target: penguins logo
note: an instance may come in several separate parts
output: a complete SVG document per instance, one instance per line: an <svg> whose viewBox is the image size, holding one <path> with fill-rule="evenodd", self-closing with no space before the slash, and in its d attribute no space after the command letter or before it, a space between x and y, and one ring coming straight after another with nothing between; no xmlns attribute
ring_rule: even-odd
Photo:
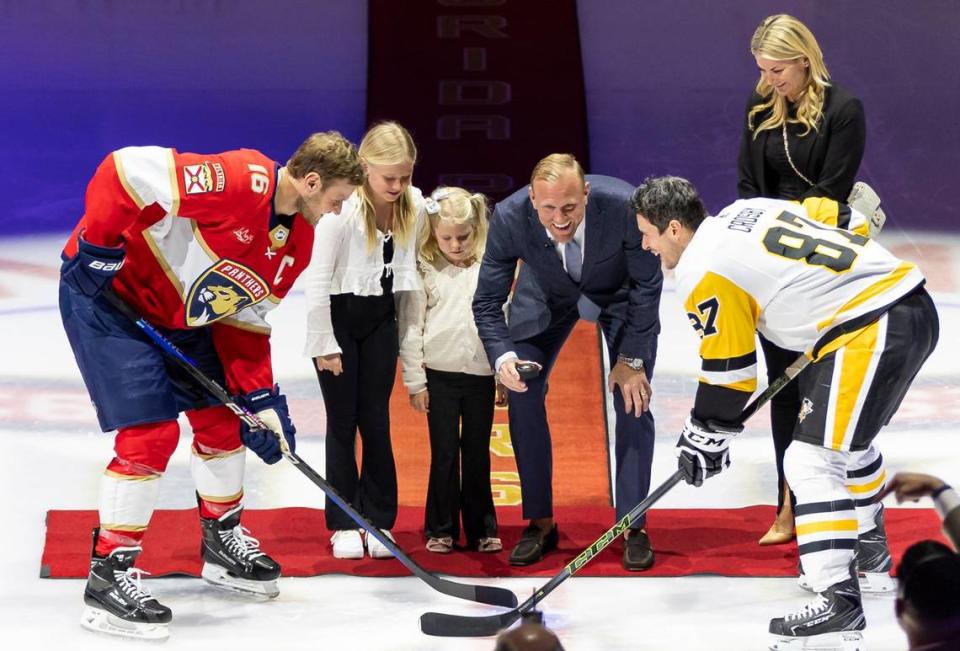
<svg viewBox="0 0 960 651"><path fill-rule="evenodd" d="M205 271L195 280L188 293L185 314L186 326L191 327L200 327L235 314L267 297L270 292L268 284L249 268L224 258Z"/></svg>

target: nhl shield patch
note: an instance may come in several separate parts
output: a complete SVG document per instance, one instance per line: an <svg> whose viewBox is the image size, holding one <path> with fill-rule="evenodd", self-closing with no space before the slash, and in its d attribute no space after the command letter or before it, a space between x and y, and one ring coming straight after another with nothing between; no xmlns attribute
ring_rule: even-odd
<svg viewBox="0 0 960 651"><path fill-rule="evenodd" d="M269 295L270 291L268 284L250 268L227 259L222 259L206 270L194 281L187 295L185 318L187 327L200 327L235 314L249 306L258 303Z"/></svg>

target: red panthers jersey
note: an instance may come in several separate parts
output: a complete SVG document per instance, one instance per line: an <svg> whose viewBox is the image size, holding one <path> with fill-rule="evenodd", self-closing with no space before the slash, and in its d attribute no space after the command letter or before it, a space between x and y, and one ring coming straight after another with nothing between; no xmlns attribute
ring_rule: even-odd
<svg viewBox="0 0 960 651"><path fill-rule="evenodd" d="M76 254L78 233L92 244L109 246L126 245L126 259L112 285L119 295L151 323L175 330L211 326L216 350L223 363L230 390L244 392L273 385L266 314L277 305L309 262L313 244L314 228L300 215L277 215L273 209L279 166L255 150L241 150L212 155L191 154L160 147L129 147L112 153L102 162L87 189L85 212L66 245L64 256Z"/></svg>

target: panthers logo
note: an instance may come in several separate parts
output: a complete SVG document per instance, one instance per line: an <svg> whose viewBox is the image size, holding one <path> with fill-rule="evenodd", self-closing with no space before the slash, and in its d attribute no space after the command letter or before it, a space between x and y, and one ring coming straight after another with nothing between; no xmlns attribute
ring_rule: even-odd
<svg viewBox="0 0 960 651"><path fill-rule="evenodd" d="M266 298L270 292L268 284L249 268L224 258L205 271L195 280L188 293L185 314L185 319L187 327L200 327L232 315Z"/></svg>

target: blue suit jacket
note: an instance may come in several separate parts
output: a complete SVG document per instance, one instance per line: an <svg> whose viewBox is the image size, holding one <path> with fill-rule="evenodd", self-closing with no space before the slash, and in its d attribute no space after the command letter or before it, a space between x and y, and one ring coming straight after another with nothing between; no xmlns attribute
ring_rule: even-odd
<svg viewBox="0 0 960 651"><path fill-rule="evenodd" d="M590 188L585 217L584 259L579 287L568 275L556 250L529 199L527 186L497 204L492 219L473 304L476 325L491 364L504 354L515 349L514 341L525 339L544 331L550 323L574 310L581 293L602 308L601 320L612 317L623 321L626 329L619 354L652 360L659 328L659 302L662 285L661 265L658 258L642 249L642 241L630 203L633 187L622 180L607 176L586 175ZM502 308L508 299L518 260L524 261L509 309L509 327Z"/></svg>

